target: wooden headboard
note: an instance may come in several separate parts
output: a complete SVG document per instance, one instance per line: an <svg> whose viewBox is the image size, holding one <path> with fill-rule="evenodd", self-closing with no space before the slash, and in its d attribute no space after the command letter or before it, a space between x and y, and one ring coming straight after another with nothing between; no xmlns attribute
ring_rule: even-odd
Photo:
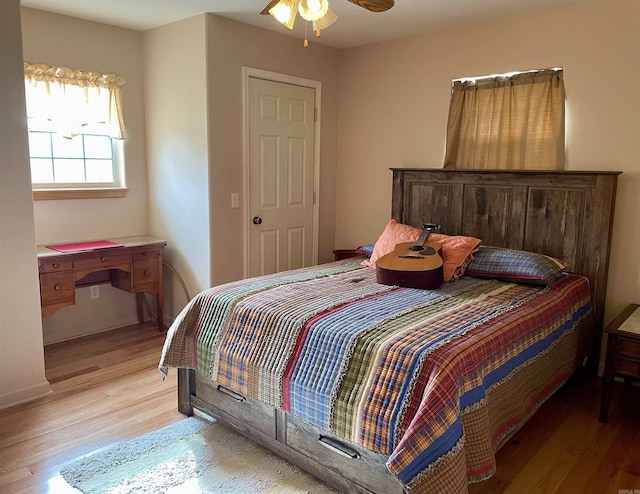
<svg viewBox="0 0 640 494"><path fill-rule="evenodd" d="M462 170L392 168L393 176L392 217L403 223L420 227L424 223L436 223L442 225L441 233L452 235L466 235L481 238L484 244L543 253L569 262L569 271L584 275L590 280L594 310L594 336L589 368L595 371L599 361L612 227L618 172Z"/></svg>

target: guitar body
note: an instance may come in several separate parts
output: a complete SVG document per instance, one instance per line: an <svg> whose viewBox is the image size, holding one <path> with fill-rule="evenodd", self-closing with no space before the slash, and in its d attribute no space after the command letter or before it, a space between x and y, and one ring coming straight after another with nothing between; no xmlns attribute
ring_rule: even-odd
<svg viewBox="0 0 640 494"><path fill-rule="evenodd" d="M380 257L376 263L376 278L378 283L412 288L429 289L437 289L443 282L443 262L441 254L441 244L433 242L424 243L421 247L411 242L397 244L392 252Z"/></svg>

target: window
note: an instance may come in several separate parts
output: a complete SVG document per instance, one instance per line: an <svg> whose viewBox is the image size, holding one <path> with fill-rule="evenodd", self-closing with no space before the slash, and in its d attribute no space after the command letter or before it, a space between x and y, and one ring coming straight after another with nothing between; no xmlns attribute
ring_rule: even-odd
<svg viewBox="0 0 640 494"><path fill-rule="evenodd" d="M565 127L563 69L545 69L478 78L461 79L453 81L447 133L445 168L544 169L564 169L564 143Z"/></svg>
<svg viewBox="0 0 640 494"><path fill-rule="evenodd" d="M39 64L25 64L25 82L32 184L37 199L39 191L46 190L50 192L75 191L75 194L61 196L48 194L40 198L95 197L118 197L124 195L123 142L126 136L121 112L120 87L125 83L121 77ZM88 191L101 191L97 194L89 194ZM104 194L108 190L121 192Z"/></svg>
<svg viewBox="0 0 640 494"><path fill-rule="evenodd" d="M41 186L49 187L53 185L66 187L73 186L94 186L98 185L115 187L119 185L116 164L114 158L112 137L104 135L81 134L71 139L67 139L60 134L54 132L29 130L29 147L30 151L32 183L35 189Z"/></svg>

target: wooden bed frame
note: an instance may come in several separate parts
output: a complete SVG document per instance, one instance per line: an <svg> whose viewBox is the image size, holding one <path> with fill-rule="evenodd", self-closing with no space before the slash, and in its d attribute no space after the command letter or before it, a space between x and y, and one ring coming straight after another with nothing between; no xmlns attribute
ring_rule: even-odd
<svg viewBox="0 0 640 494"><path fill-rule="evenodd" d="M403 223L417 226L429 222L442 224L442 233L453 235L463 234L483 239L483 244L539 252L565 260L569 263L569 271L589 277L594 307L593 318L583 320L580 329L582 346L589 371L595 373L599 360L611 234L618 172L538 171L495 171L424 169L394 169L393 177L392 217ZM201 376L193 370L178 369L178 409L186 415L192 415L196 409L216 418L253 440L340 490L351 493L401 494L404 490L384 465L387 457L345 443L341 440L284 412L239 395Z"/></svg>

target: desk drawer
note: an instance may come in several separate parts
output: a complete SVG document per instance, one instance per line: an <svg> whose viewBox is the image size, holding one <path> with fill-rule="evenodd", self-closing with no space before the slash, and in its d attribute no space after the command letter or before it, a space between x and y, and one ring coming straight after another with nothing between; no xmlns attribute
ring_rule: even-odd
<svg viewBox="0 0 640 494"><path fill-rule="evenodd" d="M161 267L161 256L159 252L155 251L145 251L147 252L133 254L133 289L137 292L144 291L148 293L157 293Z"/></svg>
<svg viewBox="0 0 640 494"><path fill-rule="evenodd" d="M634 357L640 360L640 341L633 340L629 339L619 336L617 340L616 350L618 354Z"/></svg>
<svg viewBox="0 0 640 494"><path fill-rule="evenodd" d="M133 253L133 262L139 262L137 261L143 262L149 260L159 260L161 257L161 251L157 250L145 250L145 251Z"/></svg>
<svg viewBox="0 0 640 494"><path fill-rule="evenodd" d="M617 356L615 359L615 372L618 374L622 374L634 377L637 379L640 379L640 360L639 360Z"/></svg>
<svg viewBox="0 0 640 494"><path fill-rule="evenodd" d="M74 261L74 269L80 271L86 271L106 269L116 268L120 269L128 264L130 265L132 258L131 254L123 253L111 254L106 252L99 256L91 257L84 259L78 259ZM130 266L129 268L126 270L130 270Z"/></svg>
<svg viewBox="0 0 640 494"><path fill-rule="evenodd" d="M157 293L158 289L159 273L159 267L158 263L135 263L133 271L133 289L135 292L139 292L143 291L149 293Z"/></svg>
<svg viewBox="0 0 640 494"><path fill-rule="evenodd" d="M44 306L48 305L63 304L71 304L75 303L75 285L73 271L64 271L62 272L40 274L40 281L41 303Z"/></svg>
<svg viewBox="0 0 640 494"><path fill-rule="evenodd" d="M43 259L38 261L39 271L41 273L50 273L64 271L73 270L73 265L72 261L62 261L53 257L52 259Z"/></svg>

